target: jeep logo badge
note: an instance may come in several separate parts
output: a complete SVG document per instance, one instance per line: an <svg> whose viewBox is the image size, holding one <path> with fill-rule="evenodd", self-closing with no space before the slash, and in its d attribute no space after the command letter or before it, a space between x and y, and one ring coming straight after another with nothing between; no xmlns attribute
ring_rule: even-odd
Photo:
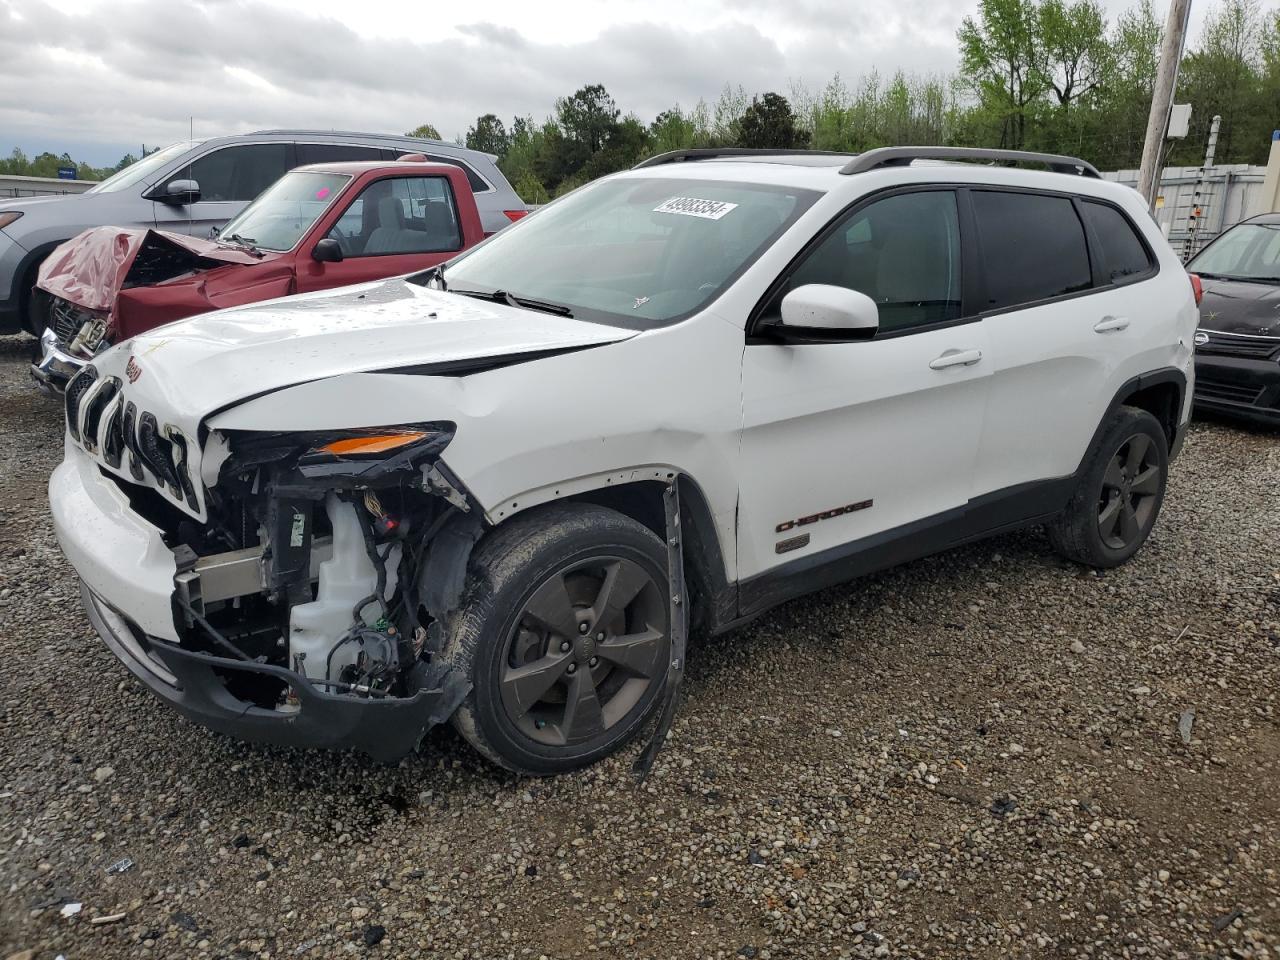
<svg viewBox="0 0 1280 960"><path fill-rule="evenodd" d="M1209 335L1205 332L1198 330L1194 336L1194 342L1197 346L1205 344L1209 342Z"/></svg>
<svg viewBox="0 0 1280 960"><path fill-rule="evenodd" d="M142 373L140 366L136 362L134 357L130 356L125 369L125 374L130 383L136 383Z"/></svg>

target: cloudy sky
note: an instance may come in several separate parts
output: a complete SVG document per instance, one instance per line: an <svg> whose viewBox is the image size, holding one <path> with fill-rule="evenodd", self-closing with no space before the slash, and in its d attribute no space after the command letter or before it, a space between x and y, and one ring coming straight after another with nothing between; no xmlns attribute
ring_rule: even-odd
<svg viewBox="0 0 1280 960"><path fill-rule="evenodd" d="M427 120L451 140L481 114L547 116L555 99L589 83L602 82L621 106L647 121L669 105L714 99L726 83L741 84L749 92L788 91L794 81L820 86L837 72L850 81L871 70L947 73L956 68L955 30L977 0L544 0L485 0L479 3L415 3L404 0L159 0L0 0L0 152L54 150L96 164L114 163L124 152L186 138L190 118L197 136L283 126L402 132ZM1128 5L1122 0L1107 0L1113 14Z"/></svg>

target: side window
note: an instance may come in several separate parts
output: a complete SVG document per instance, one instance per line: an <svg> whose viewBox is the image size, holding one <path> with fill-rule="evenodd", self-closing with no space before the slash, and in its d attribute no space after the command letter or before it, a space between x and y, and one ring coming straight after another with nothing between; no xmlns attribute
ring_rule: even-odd
<svg viewBox="0 0 1280 960"><path fill-rule="evenodd" d="M384 152L378 148L338 144L312 143L296 143L298 165L326 162L371 161L382 161Z"/></svg>
<svg viewBox="0 0 1280 960"><path fill-rule="evenodd" d="M1071 201L1067 198L1035 194L974 190L972 194L987 292L985 309L993 310L1046 299L1090 288L1092 284L1087 245L1083 227Z"/></svg>
<svg viewBox="0 0 1280 960"><path fill-rule="evenodd" d="M398 177L379 180L365 187L343 214L327 236L337 240L347 257L449 252L462 248L461 232L452 192L447 179L442 177Z"/></svg>
<svg viewBox="0 0 1280 960"><path fill-rule="evenodd" d="M882 334L962 317L960 243L956 195L948 189L903 193L877 201L851 215L798 266L767 312L777 316L782 296L791 289L807 284L829 284L856 290L872 298L878 304Z"/></svg>
<svg viewBox="0 0 1280 960"><path fill-rule="evenodd" d="M487 191L491 189L490 185L484 180L467 164L458 158L435 154L424 154L429 161L454 165L459 167L466 173L471 190L476 193Z"/></svg>
<svg viewBox="0 0 1280 960"><path fill-rule="evenodd" d="M269 143L226 147L200 157L172 176L170 180L187 179L196 180L200 187L202 201L250 201L289 170L289 143Z"/></svg>
<svg viewBox="0 0 1280 960"><path fill-rule="evenodd" d="M1127 278L1147 273L1153 265L1147 249L1126 217L1116 208L1100 203L1084 201L1081 206L1083 216L1093 233L1100 248L1102 273L1113 282L1124 282Z"/></svg>

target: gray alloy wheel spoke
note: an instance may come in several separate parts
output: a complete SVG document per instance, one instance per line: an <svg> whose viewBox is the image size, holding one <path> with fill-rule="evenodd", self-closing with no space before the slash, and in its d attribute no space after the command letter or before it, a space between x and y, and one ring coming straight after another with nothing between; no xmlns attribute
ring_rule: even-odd
<svg viewBox="0 0 1280 960"><path fill-rule="evenodd" d="M1153 465L1138 474L1135 478L1131 488L1134 493L1146 496L1158 493L1161 470L1158 466Z"/></svg>
<svg viewBox="0 0 1280 960"><path fill-rule="evenodd" d="M547 630L564 639L573 640L579 635L578 620L573 603L568 594L563 573L559 573L553 576L536 591L526 605L525 614Z"/></svg>
<svg viewBox="0 0 1280 960"><path fill-rule="evenodd" d="M1151 446L1151 441L1147 434L1140 434L1133 435L1128 442L1128 454L1125 466L1130 476L1137 474Z"/></svg>
<svg viewBox="0 0 1280 960"><path fill-rule="evenodd" d="M561 731L566 742L574 742L589 738L603 732L605 728L603 714L590 671L585 669L577 671L568 684L568 693Z"/></svg>
<svg viewBox="0 0 1280 960"><path fill-rule="evenodd" d="M1103 477L1103 490L1117 490L1121 488L1123 467L1119 454L1109 462Z"/></svg>
<svg viewBox="0 0 1280 960"><path fill-rule="evenodd" d="M1119 538L1126 544L1133 542L1139 534L1140 526L1135 510L1131 503L1124 501L1122 505L1119 516L1118 528Z"/></svg>
<svg viewBox="0 0 1280 960"><path fill-rule="evenodd" d="M637 564L623 560L617 560L607 566L604 579L593 605L592 616L595 625L603 627L611 623L617 615L626 609L649 581L649 577Z"/></svg>
<svg viewBox="0 0 1280 960"><path fill-rule="evenodd" d="M1098 521L1100 534L1104 539L1114 537L1124 502L1122 497L1115 495L1100 512Z"/></svg>
<svg viewBox="0 0 1280 960"><path fill-rule="evenodd" d="M516 717L523 716L539 701L564 674L572 659L571 654L556 654L546 655L537 660L519 667L507 667L501 679L504 698L508 700L512 712Z"/></svg>
<svg viewBox="0 0 1280 960"><path fill-rule="evenodd" d="M652 676L655 663L655 655L664 635L661 631L651 628L642 632L610 638L596 645L595 650L597 656L638 676L647 677Z"/></svg>

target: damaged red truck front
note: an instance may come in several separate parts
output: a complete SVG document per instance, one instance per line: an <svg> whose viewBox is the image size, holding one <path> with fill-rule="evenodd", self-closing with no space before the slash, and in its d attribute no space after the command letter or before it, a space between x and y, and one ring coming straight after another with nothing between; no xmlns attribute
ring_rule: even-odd
<svg viewBox="0 0 1280 960"><path fill-rule="evenodd" d="M59 392L84 365L113 344L169 322L213 310L405 274L435 266L483 239L484 233L466 173L457 166L424 162L410 156L399 161L319 164L295 169L276 182L212 239L164 231L102 227L89 229L56 249L40 267L37 285L48 319L32 374L39 387Z"/></svg>

